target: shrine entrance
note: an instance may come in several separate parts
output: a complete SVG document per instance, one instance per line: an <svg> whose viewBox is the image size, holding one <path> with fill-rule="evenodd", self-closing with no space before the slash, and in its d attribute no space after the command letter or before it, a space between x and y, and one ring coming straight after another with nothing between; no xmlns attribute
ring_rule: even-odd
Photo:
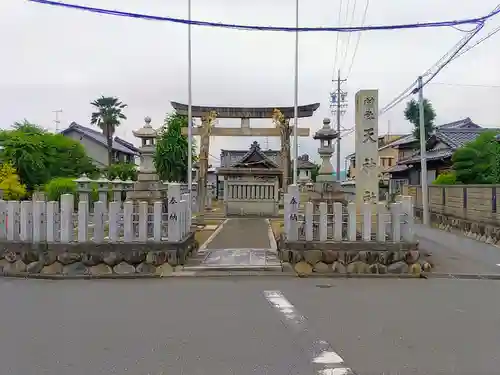
<svg viewBox="0 0 500 375"><path fill-rule="evenodd" d="M271 198L264 198L268 200L277 199L277 191L280 187L279 183L275 185L274 177L282 178L284 186L286 185L288 172L290 168L290 158L283 156L291 154L284 151L290 149L290 141L289 134L284 134L283 130L277 127L257 128L250 127L250 119L273 119L276 110L280 111L286 121L294 117L294 107L226 107L204 106L192 106L192 118L202 118L202 125L192 129L193 136L201 136L200 145L198 192L198 200L203 203L198 206L201 214L205 211L209 145L211 136L243 137L280 137L281 143L280 159L271 167L268 160L264 161L258 171L250 171L255 168L244 168L242 164L237 164L242 160L234 160L225 165L221 163L221 169L236 167L240 172L225 170L226 174L223 174L225 187L230 185L234 187L231 200L243 202L243 190L249 194L248 202L246 206L250 212L258 198L252 198L252 190L256 195L257 189L252 186L229 184L229 181L241 180L242 176L252 176L252 178L262 178L269 179L272 175L271 185L276 186ZM241 122L240 127L225 128L214 126L214 118L239 118ZM311 117L319 107L320 103L298 106L298 118ZM176 112L182 115L188 115L188 105L175 102L170 102ZM298 128L298 136L307 138L310 134L310 128ZM183 134L187 135L188 129L183 128ZM293 134L293 126L287 129ZM269 169L274 170L269 176ZM225 198L230 199L226 192ZM233 206L227 208L231 211ZM265 212L271 212L267 208ZM243 168L248 171L243 172ZM262 195L266 197L271 195Z"/></svg>

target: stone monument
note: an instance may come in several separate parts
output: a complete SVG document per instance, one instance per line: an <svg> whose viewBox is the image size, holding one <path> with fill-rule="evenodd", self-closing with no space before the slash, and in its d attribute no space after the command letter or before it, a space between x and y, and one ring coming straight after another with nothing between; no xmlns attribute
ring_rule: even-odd
<svg viewBox="0 0 500 375"><path fill-rule="evenodd" d="M127 200L138 201L144 201L150 204L154 203L156 201L163 201L166 197L166 186L160 181L155 168L153 159L156 145L157 131L151 127L151 117L145 117L145 125L141 128L133 132L133 135L141 140L141 146L139 147L140 161L138 177L137 181L133 184L133 189L127 192Z"/></svg>
<svg viewBox="0 0 500 375"><path fill-rule="evenodd" d="M378 90L361 90L356 93L355 100L355 145L356 165L359 171L356 175L356 204L359 213L364 202L377 202L379 198L379 179L378 156Z"/></svg>

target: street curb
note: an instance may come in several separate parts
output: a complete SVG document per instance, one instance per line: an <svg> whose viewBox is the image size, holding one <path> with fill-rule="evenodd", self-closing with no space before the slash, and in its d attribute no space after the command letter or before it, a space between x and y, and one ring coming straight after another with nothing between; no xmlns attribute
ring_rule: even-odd
<svg viewBox="0 0 500 375"><path fill-rule="evenodd" d="M447 279L454 279L475 280L500 280L500 274L477 274L457 273L425 273L426 278Z"/></svg>
<svg viewBox="0 0 500 375"><path fill-rule="evenodd" d="M328 274L316 273L308 275L298 275L293 272L279 272L267 270L239 270L235 271L227 270L207 270L196 272L188 271L174 272L166 275L144 274L129 274L119 275L115 274L99 275L89 275L35 274L23 272L6 272L0 273L0 277L8 278L27 279L50 280L121 280L144 279L186 278L213 278L236 277L248 277L263 276L297 278L324 278L347 279L419 279L423 276L407 274ZM497 278L500 279L500 274Z"/></svg>

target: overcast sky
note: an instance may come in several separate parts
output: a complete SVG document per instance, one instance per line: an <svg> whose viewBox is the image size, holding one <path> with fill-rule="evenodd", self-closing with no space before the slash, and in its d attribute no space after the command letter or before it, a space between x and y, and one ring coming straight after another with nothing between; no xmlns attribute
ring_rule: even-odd
<svg viewBox="0 0 500 375"><path fill-rule="evenodd" d="M23 0L0 0L0 30L2 49L0 64L0 119L3 129L24 118L54 130L55 110L62 109L61 128L67 127L72 120L87 127L92 109L89 102L100 95L117 96L130 106L125 111L128 118L116 132L121 137L133 141L132 130L142 126L144 116L151 116L154 126L160 126L166 113L171 111L170 101L187 102L187 26L101 15L31 3ZM293 106L294 90L294 33L254 32L193 27L193 104L229 106ZM357 54L352 61L357 34L341 34L338 63L345 76L353 60L352 72L343 87L349 94L349 101L353 103L355 92L361 89L379 88L381 106L388 103L459 41L464 33L451 28L447 29L367 32L362 34ZM300 33L299 104L320 102L321 106L314 117L301 120L300 126L318 130L325 116L331 116L328 101L334 67L337 33ZM376 0L370 0L366 24L386 24L457 19L483 15L497 6L498 0L403 0ZM481 126L500 127L500 114L498 107L500 88L436 85L427 85L425 95L434 105L439 123L470 117ZM192 0L192 19L231 23L294 26L295 0ZM453 84L500 85L500 33L455 61L436 78L435 82ZM67 0L77 4L181 18L187 18L187 0ZM340 0L300 0L300 26L338 25ZM391 133L404 133L412 129L402 115L404 105L399 105L379 119L379 134L387 133L389 121ZM212 139L210 152L215 158L211 161L216 164L221 148L248 148L253 139L241 138ZM360 24L366 0L344 0L341 24L351 24L352 4L356 3L353 24ZM301 139L299 153L308 153L317 160L316 142L311 139ZM354 134L344 137L341 153L342 157L354 151ZM345 128L353 127L354 109L351 103L342 121ZM279 147L277 139L258 139L262 146ZM500 25L500 15L487 25L483 34ZM221 120L218 125L238 125L239 121ZM270 121L255 121L255 126L271 125ZM344 7L349 2L349 12Z"/></svg>

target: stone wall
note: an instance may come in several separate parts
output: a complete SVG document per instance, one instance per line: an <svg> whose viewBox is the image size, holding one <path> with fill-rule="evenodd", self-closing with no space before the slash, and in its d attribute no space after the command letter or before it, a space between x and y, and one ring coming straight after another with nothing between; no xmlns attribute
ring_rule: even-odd
<svg viewBox="0 0 500 375"><path fill-rule="evenodd" d="M22 242L0 242L0 271L5 275L24 275L28 276L36 274L78 276L88 275L92 276L113 275L119 276L137 274L146 275L161 275L168 274L174 270L176 266L184 265L187 259L192 253L197 251L199 245L195 240L193 232L180 243L105 243L101 244L81 243L66 244L54 243L45 243L37 244Z"/></svg>
<svg viewBox="0 0 500 375"><path fill-rule="evenodd" d="M419 250L417 243L366 242L362 241L350 242L346 241L338 242L308 242L302 241L288 242L283 234L277 241L280 260L290 264L299 275L307 275L312 273L339 274L408 274L419 275L423 272L431 271L432 264L427 254Z"/></svg>
<svg viewBox="0 0 500 375"><path fill-rule="evenodd" d="M485 242L492 243L500 242L500 185L434 185L429 187L429 205L431 224L447 231L459 230L469 237L477 238ZM420 186L404 186L404 194L413 197L416 217L420 217L422 208L422 190Z"/></svg>

